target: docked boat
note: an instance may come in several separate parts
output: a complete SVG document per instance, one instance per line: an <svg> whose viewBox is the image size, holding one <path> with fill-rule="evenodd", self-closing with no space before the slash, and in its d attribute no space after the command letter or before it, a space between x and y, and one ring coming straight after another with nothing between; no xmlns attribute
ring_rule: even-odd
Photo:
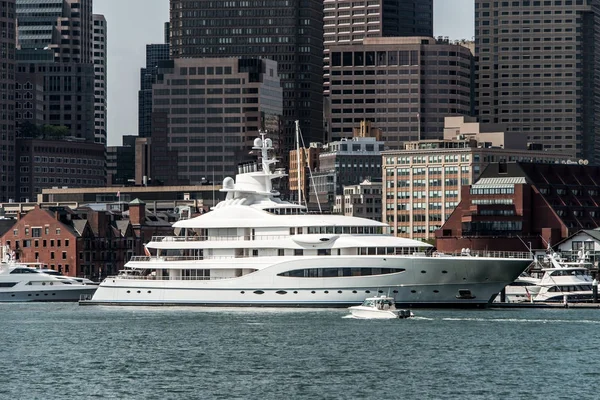
<svg viewBox="0 0 600 400"><path fill-rule="evenodd" d="M450 256L433 253L429 244L391 235L387 224L367 219L340 215L307 214L305 206L281 200L271 181L287 176L282 169L271 170L276 158L270 156L272 142L262 134L254 142L254 148L262 153L261 169L257 164L241 165L235 180L230 177L224 178L222 190L227 197L208 212L194 218L179 221L174 224L176 236L154 237L146 245L146 256L134 256L119 275L105 278L91 300L79 303L83 305L163 305L319 307L347 307L361 304L367 296L388 294L396 299L396 304L416 305L484 306L505 286L516 278L532 261L527 253L514 254L473 251L461 256Z"/></svg>
<svg viewBox="0 0 600 400"><path fill-rule="evenodd" d="M585 302L592 301L593 297L593 280L589 272L590 263L586 263L580 255L580 260L573 262L567 262L555 253L548 255L547 259L550 263L550 267L541 269L544 274L538 284L539 291L532 300L535 302Z"/></svg>
<svg viewBox="0 0 600 400"><path fill-rule="evenodd" d="M98 287L93 285L87 285L73 281L68 281L52 275L46 274L35 268L32 268L9 259L4 259L0 264L0 302L27 302L31 301L40 302L53 302L78 301L83 297L91 297Z"/></svg>
<svg viewBox="0 0 600 400"><path fill-rule="evenodd" d="M542 279L537 278L523 272L516 280L505 287L505 302L509 303L530 302L534 300L541 288L540 283ZM501 300L501 296L497 296L495 301L500 302Z"/></svg>
<svg viewBox="0 0 600 400"><path fill-rule="evenodd" d="M410 310L398 309L395 306L395 298L382 295L382 296L366 298L361 305L349 307L349 311L354 318L363 319L384 319L407 318L413 317L414 315Z"/></svg>

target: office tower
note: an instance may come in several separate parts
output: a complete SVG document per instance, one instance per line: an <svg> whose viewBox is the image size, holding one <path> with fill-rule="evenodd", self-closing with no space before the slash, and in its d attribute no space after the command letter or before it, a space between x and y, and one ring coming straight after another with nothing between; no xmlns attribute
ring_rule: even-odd
<svg viewBox="0 0 600 400"><path fill-rule="evenodd" d="M138 93L138 137L151 137L152 103L152 84L156 82L156 78L158 74L158 62L164 60L169 60L169 43L165 44L150 44L146 45L146 66L140 70L140 90Z"/></svg>
<svg viewBox="0 0 600 400"><path fill-rule="evenodd" d="M92 0L54 0L50 2L42 2L35 0L16 0L16 7L18 36L17 40L18 48L16 55L19 72L41 74L45 77L44 90L47 101L45 123L58 126L66 126L71 136L90 141L95 141L95 101L94 84L95 76L92 49L93 34Z"/></svg>
<svg viewBox="0 0 600 400"><path fill-rule="evenodd" d="M15 197L15 183L14 179L15 165L14 153L15 141L15 101L14 97L15 81L15 31L16 27L15 0L0 0L0 123L0 202L7 202Z"/></svg>
<svg viewBox="0 0 600 400"><path fill-rule="evenodd" d="M93 51L92 58L94 66L95 80L94 78L95 118L95 135L94 139L96 143L107 144L107 86L107 29L106 20L103 15L93 14Z"/></svg>
<svg viewBox="0 0 600 400"><path fill-rule="evenodd" d="M330 61L329 57L330 47L336 45L354 45L361 44L365 38L381 37L414 36L433 36L433 0L372 0L359 2L351 0L324 0L324 73L325 95L329 95L329 69Z"/></svg>
<svg viewBox="0 0 600 400"><path fill-rule="evenodd" d="M19 58L20 61L40 62L43 58L47 61L48 52L52 55L53 60L57 62L74 63L92 63L91 41L92 33L92 0L55 0L44 2L37 0L16 0L18 27L18 42L22 57L27 54L30 58Z"/></svg>
<svg viewBox="0 0 600 400"><path fill-rule="evenodd" d="M153 165L149 170L151 183L176 184L171 182L175 179L186 180L193 184L200 184L207 181L220 182L227 176L234 176L237 172L237 164L244 161L256 161L255 157L248 154L261 129L272 133L279 129L282 110L282 91L277 73L277 63L271 60L227 58L181 58L160 63L157 81L153 86L153 112L150 159ZM176 174L165 174L171 165L177 166ZM271 135L271 139L277 140L277 136ZM169 156L166 151L176 152Z"/></svg>
<svg viewBox="0 0 600 400"><path fill-rule="evenodd" d="M389 149L401 149L406 141L438 138L442 136L445 115L469 115L471 98L471 74L472 56L470 50L463 46L428 37L388 37L384 38L367 38L360 44L331 46L331 52L330 112L327 118L332 140L353 137L353 131L364 120L371 121L371 126L380 130L384 142Z"/></svg>
<svg viewBox="0 0 600 400"><path fill-rule="evenodd" d="M598 161L600 147L598 143L600 128L595 122L600 116L599 90L594 75L599 66L596 52L600 37L600 28L597 23L599 5L597 0L534 1L530 0L503 1L475 0L475 23L476 55L478 59L478 113L481 123L500 123L507 131L520 132L531 141L543 142L544 149L564 152L574 157Z"/></svg>
<svg viewBox="0 0 600 400"><path fill-rule="evenodd" d="M260 0L236 0L224 2L208 0L170 0L171 55L174 59L193 57L245 57L268 58L277 62L283 90L284 146L288 150L294 147L295 120L299 120L305 142L323 141L323 103L322 94L323 80L322 76L323 60L323 0L275 0L267 2Z"/></svg>

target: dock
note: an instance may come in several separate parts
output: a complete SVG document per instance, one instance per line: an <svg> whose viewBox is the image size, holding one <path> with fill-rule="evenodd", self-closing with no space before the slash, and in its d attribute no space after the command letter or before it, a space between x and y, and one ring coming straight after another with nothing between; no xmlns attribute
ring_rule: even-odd
<svg viewBox="0 0 600 400"><path fill-rule="evenodd" d="M490 309L499 308L544 308L567 309L600 309L600 303L569 303L565 304L561 302L545 302L547 303L541 302L532 303L528 302L521 302L503 303L499 302L497 303L491 303L489 306Z"/></svg>

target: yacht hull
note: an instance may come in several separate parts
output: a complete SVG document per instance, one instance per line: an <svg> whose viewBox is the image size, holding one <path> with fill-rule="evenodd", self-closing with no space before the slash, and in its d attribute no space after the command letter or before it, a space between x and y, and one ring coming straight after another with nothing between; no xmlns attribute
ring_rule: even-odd
<svg viewBox="0 0 600 400"><path fill-rule="evenodd" d="M98 287L90 286L83 286L81 287L56 288L52 289L36 290L0 291L0 302L78 302L82 297L91 297Z"/></svg>
<svg viewBox="0 0 600 400"><path fill-rule="evenodd" d="M165 305L291 307L346 307L361 304L366 297L383 294L394 297L396 305L415 307L449 306L454 307L478 307L487 305L502 288L515 279L531 263L529 259L506 259L478 257L426 257L394 256L322 257L284 257L240 259L239 268L248 267L248 262L267 264L257 271L236 278L200 280L131 279L124 277L109 277L102 282L91 300L79 303L87 305ZM381 275L322 277L313 278L281 276L283 272L303 268L339 268L351 266L378 268L402 268L402 272ZM194 268L208 268L197 261Z"/></svg>

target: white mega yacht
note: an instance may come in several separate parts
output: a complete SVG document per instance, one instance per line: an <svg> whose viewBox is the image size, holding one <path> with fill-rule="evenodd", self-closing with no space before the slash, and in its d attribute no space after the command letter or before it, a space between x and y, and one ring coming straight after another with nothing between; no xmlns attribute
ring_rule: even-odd
<svg viewBox="0 0 600 400"><path fill-rule="evenodd" d="M346 307L362 303L365 298L383 294L393 297L397 304L431 306L435 305L472 306L485 305L505 286L519 276L532 261L526 254L477 254L473 252L457 257L431 253L431 246L423 242L389 235L387 224L367 219L337 215L307 214L305 207L281 200L271 181L285 176L283 169L271 170L276 159L268 157L273 143L263 135L254 141L254 149L262 151L262 169L255 164L241 166L235 180L229 177L223 179L223 190L227 197L209 212L191 219L178 221L174 225L176 237L154 237L146 246L147 255L133 257L119 275L105 278L91 300L79 304L120 305L187 305Z"/></svg>

